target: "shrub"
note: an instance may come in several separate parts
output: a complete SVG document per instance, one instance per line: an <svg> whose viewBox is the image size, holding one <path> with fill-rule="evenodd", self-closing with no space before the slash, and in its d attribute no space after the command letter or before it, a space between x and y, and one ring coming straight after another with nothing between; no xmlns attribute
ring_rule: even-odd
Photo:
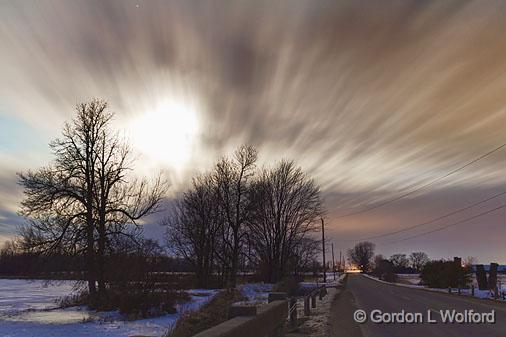
<svg viewBox="0 0 506 337"><path fill-rule="evenodd" d="M426 264L425 265L422 270L420 276L422 283L432 288L446 288L450 287L454 288L459 287L467 287L471 280L470 268L463 267L458 263L451 261L440 260L438 261L431 261Z"/></svg>
<svg viewBox="0 0 506 337"><path fill-rule="evenodd" d="M68 307L77 306L87 305L89 300L89 295L87 291L78 291L80 292L73 293L64 297L60 298L58 302L59 306L64 308Z"/></svg>
<svg viewBox="0 0 506 337"><path fill-rule="evenodd" d="M373 275L374 275L380 279L389 282L395 282L397 281L397 277L395 273L394 272L394 266L393 264L390 260L382 259L376 264L374 271L373 269Z"/></svg>
<svg viewBox="0 0 506 337"><path fill-rule="evenodd" d="M98 305L97 309L104 310L118 309L120 313L127 316L132 319L144 318L176 313L176 304L182 302L191 300L189 296L185 291L178 291L171 288L165 287L163 285L149 282L131 282L133 283L123 284L119 286L115 285L111 286L108 290L106 298Z"/></svg>
<svg viewBox="0 0 506 337"><path fill-rule="evenodd" d="M134 282L120 286L115 285L108 287L106 296L101 297L99 302L89 297L88 291L82 291L62 298L59 303L63 307L67 307L81 305L87 305L92 309L99 311L108 311L117 310L123 315L130 319L135 319L159 316L166 314L171 314L176 313L176 304L190 300L190 296L184 291L178 291L161 284L142 283L138 282Z"/></svg>
<svg viewBox="0 0 506 337"><path fill-rule="evenodd" d="M166 333L165 337L189 337L219 324L227 320L228 310L231 305L236 302L247 300L241 292L235 289L228 289L220 292L208 303L201 307L198 311L188 312L180 317L173 328Z"/></svg>

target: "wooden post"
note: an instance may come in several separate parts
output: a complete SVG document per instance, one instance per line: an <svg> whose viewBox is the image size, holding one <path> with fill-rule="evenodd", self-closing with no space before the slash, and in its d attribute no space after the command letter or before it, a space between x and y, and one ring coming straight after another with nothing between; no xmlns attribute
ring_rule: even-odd
<svg viewBox="0 0 506 337"><path fill-rule="evenodd" d="M322 287L319 292L319 299L321 300L327 295L327 291L325 287Z"/></svg>
<svg viewBox="0 0 506 337"><path fill-rule="evenodd" d="M310 314L310 298L309 296L305 296L304 299L304 314L305 316L309 316Z"/></svg>
<svg viewBox="0 0 506 337"><path fill-rule="evenodd" d="M311 308L316 308L316 294L313 292L311 295Z"/></svg>
<svg viewBox="0 0 506 337"><path fill-rule="evenodd" d="M488 287L491 290L495 292L495 290L497 287L497 278L498 264L496 263L491 263L489 267Z"/></svg>
<svg viewBox="0 0 506 337"><path fill-rule="evenodd" d="M474 283L471 287L471 294L474 298L475 294L475 288Z"/></svg>
<svg viewBox="0 0 506 337"><path fill-rule="evenodd" d="M343 272L345 271L346 267L345 257L343 256L342 255L342 250L341 252L340 250L340 257L341 259L341 255L342 257L342 263L341 268Z"/></svg>
<svg viewBox="0 0 506 337"><path fill-rule="evenodd" d="M479 264L475 267L476 269L475 274L476 272L476 277L478 284L478 289L483 290L489 289L488 288L487 276L483 264Z"/></svg>
<svg viewBox="0 0 506 337"><path fill-rule="evenodd" d="M333 242L331 246L332 248L332 258L333 274L333 278L335 282L336 279L336 271L334 255L334 249Z"/></svg>
<svg viewBox="0 0 506 337"><path fill-rule="evenodd" d="M323 265L323 282L326 283L326 256L325 241L324 224L324 220L325 219L321 218L322 228L322 247Z"/></svg>
<svg viewBox="0 0 506 337"><path fill-rule="evenodd" d="M449 285L448 289L448 293L451 294L451 288Z"/></svg>

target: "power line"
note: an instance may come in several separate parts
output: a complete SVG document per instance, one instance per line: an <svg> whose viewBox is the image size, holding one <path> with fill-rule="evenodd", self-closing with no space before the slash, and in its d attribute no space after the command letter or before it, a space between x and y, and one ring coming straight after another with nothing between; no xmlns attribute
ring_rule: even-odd
<svg viewBox="0 0 506 337"><path fill-rule="evenodd" d="M412 229L428 225L462 212L470 209L474 207L487 202L494 199L506 194L506 191L499 193L492 196L469 205L451 212L430 220L425 222L414 225L394 231L378 235L366 237L358 239L352 240L345 240L348 241L360 241L376 239L397 234L408 231Z"/></svg>
<svg viewBox="0 0 506 337"><path fill-rule="evenodd" d="M424 184L417 188L392 199L385 201L364 209L339 216L335 217L336 219L348 217L368 212L375 209L379 208L397 201L415 193L423 189L432 185L437 182L446 178L481 160L498 151L506 146L506 142L490 151L455 169L442 176L439 177L429 182Z"/></svg>
<svg viewBox="0 0 506 337"><path fill-rule="evenodd" d="M464 219L450 224L442 227L425 232L414 235L397 240L385 243L379 244L382 245L392 244L396 243L409 240L418 237L428 235L432 233L441 231L470 221L485 215L489 214L506 207L506 203L502 205L487 211L485 211L469 218Z"/></svg>

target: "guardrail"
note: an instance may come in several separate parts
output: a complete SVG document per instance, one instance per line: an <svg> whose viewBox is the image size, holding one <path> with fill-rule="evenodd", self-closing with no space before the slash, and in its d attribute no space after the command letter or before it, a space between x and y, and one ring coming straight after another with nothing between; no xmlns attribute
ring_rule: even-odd
<svg viewBox="0 0 506 337"><path fill-rule="evenodd" d="M290 330L295 330L298 324L297 297L292 297L288 299L286 293L270 293L268 299L269 303L261 306L233 305L229 308L228 320L196 335L193 337L249 337L282 337L285 335L287 319L289 317L289 326ZM311 300L311 307L316 309L317 297L321 300L327 293L325 286L321 286L302 297L298 297L304 299L304 315L310 316L310 307L309 303Z"/></svg>

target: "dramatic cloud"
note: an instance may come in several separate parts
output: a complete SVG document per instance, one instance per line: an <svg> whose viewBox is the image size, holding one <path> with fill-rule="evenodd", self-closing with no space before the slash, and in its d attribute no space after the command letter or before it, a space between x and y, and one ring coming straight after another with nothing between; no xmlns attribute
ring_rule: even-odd
<svg viewBox="0 0 506 337"><path fill-rule="evenodd" d="M505 149L400 202L354 217L339 219L335 217L396 196L448 172L505 142L506 42L504 38L506 6L503 2L429 1L232 1L116 1L67 1L7 2L0 5L0 78L0 132L17 128L15 139L0 135L0 210L12 212L20 197L14 172L43 164L51 156L44 144L58 134L61 124L71 116L74 103L93 96L106 98L117 113L117 128L123 128L166 98L186 101L195 106L199 126L192 143L188 161L175 173L172 167L145 159L138 165L143 173L159 169L169 170L175 191L182 188L194 170L205 169L220 156L245 143L259 147L263 163L271 163L283 157L295 159L318 180L327 198L329 231L338 249L344 250L353 243L336 241L358 238L406 227L491 195L506 183L504 172ZM426 247L439 256L466 254L506 262L501 243L497 241L501 212L460 227L382 248L378 239L378 249L385 253ZM474 242L475 250L461 251L462 242ZM10 216L0 222L14 227L14 221ZM472 241L479 232L480 242ZM167 144L167 151L177 151Z"/></svg>

